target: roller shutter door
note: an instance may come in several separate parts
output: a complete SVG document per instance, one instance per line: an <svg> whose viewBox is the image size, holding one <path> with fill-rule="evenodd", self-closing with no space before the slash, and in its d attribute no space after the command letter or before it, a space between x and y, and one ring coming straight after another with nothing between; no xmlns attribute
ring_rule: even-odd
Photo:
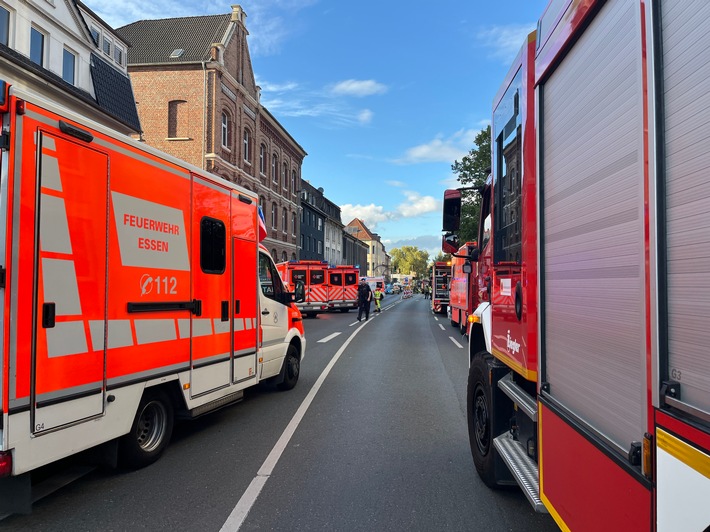
<svg viewBox="0 0 710 532"><path fill-rule="evenodd" d="M628 451L632 441L641 441L646 428L646 383L645 362L643 127L640 9L637 2L608 1L542 87L540 137L542 249L542 294L544 309L542 354L551 396L601 434L622 453Z"/></svg>
<svg viewBox="0 0 710 532"><path fill-rule="evenodd" d="M705 0L687 0L682 2L663 2L661 7L664 89L666 199L667 273L667 319L661 321L667 323L669 375L681 383L682 401L710 413L710 356L706 353L710 342L710 107L710 62L708 58L710 47L710 4Z"/></svg>

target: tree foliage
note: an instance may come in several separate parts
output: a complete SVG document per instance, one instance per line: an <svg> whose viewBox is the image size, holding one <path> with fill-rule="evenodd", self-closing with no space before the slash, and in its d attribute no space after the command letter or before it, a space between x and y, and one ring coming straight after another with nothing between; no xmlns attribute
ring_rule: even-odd
<svg viewBox="0 0 710 532"><path fill-rule="evenodd" d="M491 130L488 126L477 134L474 140L475 147L471 149L467 155L463 157L461 161L456 160L451 167L453 172L458 175L457 180L464 187L483 187L491 169ZM470 190L463 190L462 195L461 224L458 233L460 243L477 240L481 195L478 191Z"/></svg>
<svg viewBox="0 0 710 532"><path fill-rule="evenodd" d="M420 250L415 246L404 246L401 248L395 248L390 251L391 261L391 271L409 275L413 273L419 278L426 277L427 265L429 255L426 251Z"/></svg>

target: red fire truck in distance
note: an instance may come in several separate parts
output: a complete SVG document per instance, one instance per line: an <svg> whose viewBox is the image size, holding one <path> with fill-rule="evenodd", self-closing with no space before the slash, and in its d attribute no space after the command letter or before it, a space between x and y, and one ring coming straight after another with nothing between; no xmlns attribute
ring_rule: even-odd
<svg viewBox="0 0 710 532"><path fill-rule="evenodd" d="M358 309L358 297L359 269L351 265L339 265L328 268L328 282L329 286L328 299L329 308L332 310L339 310L342 312L347 312L351 309Z"/></svg>
<svg viewBox="0 0 710 532"><path fill-rule="evenodd" d="M431 283L432 291L431 306L432 312L442 314L447 314L449 299L449 282L451 275L451 266L450 262L435 262L432 269L432 278Z"/></svg>
<svg viewBox="0 0 710 532"><path fill-rule="evenodd" d="M449 295L449 301L451 325L459 328L461 334L467 334L468 319L476 309L478 298L478 287L477 264L469 259L477 247L477 242L468 242L452 253L451 266L451 275Z"/></svg>
<svg viewBox="0 0 710 532"><path fill-rule="evenodd" d="M563 530L708 530L710 519L710 352L710 264L707 241L710 230L710 150L706 141L710 127L710 107L706 103L710 87L710 6L705 2L590 0L579 2L551 2L511 68L494 101L492 128L492 175L482 196L478 249L470 256L489 297L479 303L469 328L468 424L473 461L480 476L491 488L517 482L538 511L548 511ZM445 192L445 231L455 232L461 204L454 191Z"/></svg>
<svg viewBox="0 0 710 532"><path fill-rule="evenodd" d="M298 260L278 263L276 266L284 282L292 290L298 281L305 285L305 295L304 300L298 303L298 307L305 316L312 318L320 313L328 311L329 307L328 299L329 295L328 278L327 272L329 267L327 261L309 260Z"/></svg>
<svg viewBox="0 0 710 532"><path fill-rule="evenodd" d="M91 448L99 448L109 459L134 468L155 462L169 443L175 417L196 417L242 399L245 389L271 377L285 389L295 386L306 347L301 316L265 248L259 244L258 197L250 191L94 123L61 106L0 80L0 235L0 294L2 314L0 341L0 514L31 511L33 472L40 467Z"/></svg>

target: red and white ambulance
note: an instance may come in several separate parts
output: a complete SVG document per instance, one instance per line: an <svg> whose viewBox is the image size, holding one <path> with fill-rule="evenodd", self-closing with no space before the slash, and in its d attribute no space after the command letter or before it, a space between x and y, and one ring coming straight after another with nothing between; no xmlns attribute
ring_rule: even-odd
<svg viewBox="0 0 710 532"><path fill-rule="evenodd" d="M358 305L357 301L358 297L359 269L351 265L338 265L328 269L329 298L328 299L330 310L339 310L342 312L347 312L351 309L357 309Z"/></svg>
<svg viewBox="0 0 710 532"><path fill-rule="evenodd" d="M278 263L276 266L283 280L289 288L294 289L298 282L303 283L305 290L305 295L303 301L299 302L298 306L302 313L309 317L315 317L318 313L326 312L329 308L328 262L315 260L298 260Z"/></svg>
<svg viewBox="0 0 710 532"><path fill-rule="evenodd" d="M239 400L245 389L271 377L287 390L296 384L306 345L300 313L265 249L258 244L257 195L85 119L60 106L0 81L0 312L0 421L0 513L30 510L31 471L44 465L109 441L124 465L141 466L156 461L169 442L175 416L194 417Z"/></svg>

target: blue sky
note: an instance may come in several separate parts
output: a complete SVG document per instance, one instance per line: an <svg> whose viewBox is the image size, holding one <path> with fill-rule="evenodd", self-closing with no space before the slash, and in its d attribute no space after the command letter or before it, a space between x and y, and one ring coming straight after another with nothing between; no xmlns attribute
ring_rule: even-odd
<svg viewBox="0 0 710 532"><path fill-rule="evenodd" d="M323 187L327 198L341 206L343 224L358 216L381 237L387 249L413 244L435 256L441 241L441 199L445 188L458 186L450 166L470 151L475 135L490 122L492 100L520 47L547 5L547 0L441 0L434 2L391 0L348 2L340 0L244 0L240 2L246 13L252 63L264 104L308 154L302 167L302 177L317 187ZM167 0L84 0L85 4L115 28L137 20L224 13L231 12L231 3Z"/></svg>

